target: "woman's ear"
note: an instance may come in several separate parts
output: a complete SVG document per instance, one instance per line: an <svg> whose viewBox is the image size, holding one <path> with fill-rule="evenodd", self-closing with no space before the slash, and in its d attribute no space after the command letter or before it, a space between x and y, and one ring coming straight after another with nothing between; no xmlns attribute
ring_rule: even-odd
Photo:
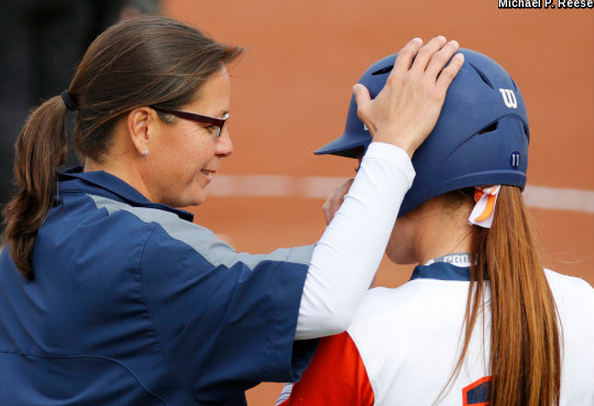
<svg viewBox="0 0 594 406"><path fill-rule="evenodd" d="M145 157L150 153L151 146L154 142L153 138L154 138L161 123L157 113L152 109L148 107L139 107L128 113L126 120L126 127L131 140L139 155Z"/></svg>

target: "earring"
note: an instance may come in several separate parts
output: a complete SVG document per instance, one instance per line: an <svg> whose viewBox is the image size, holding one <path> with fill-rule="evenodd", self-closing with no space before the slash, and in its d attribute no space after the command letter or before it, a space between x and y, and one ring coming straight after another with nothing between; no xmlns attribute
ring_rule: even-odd
<svg viewBox="0 0 594 406"><path fill-rule="evenodd" d="M141 154L142 157L144 157L148 156L148 150L145 149Z"/></svg>

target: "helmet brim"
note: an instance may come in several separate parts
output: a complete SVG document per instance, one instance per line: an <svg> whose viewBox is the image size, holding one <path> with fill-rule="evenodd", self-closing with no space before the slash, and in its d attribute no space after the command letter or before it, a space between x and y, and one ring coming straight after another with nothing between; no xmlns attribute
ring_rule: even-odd
<svg viewBox="0 0 594 406"><path fill-rule="evenodd" d="M371 137L367 140L359 136L355 137L345 132L343 135L320 148L313 153L317 155L322 155L329 154L352 158L357 158L363 155L371 141Z"/></svg>

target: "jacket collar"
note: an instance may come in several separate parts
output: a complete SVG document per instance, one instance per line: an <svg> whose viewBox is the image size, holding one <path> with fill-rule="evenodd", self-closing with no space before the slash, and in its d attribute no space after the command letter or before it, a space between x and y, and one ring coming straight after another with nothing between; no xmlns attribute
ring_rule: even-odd
<svg viewBox="0 0 594 406"><path fill-rule="evenodd" d="M415 268L411 277L410 280L421 279L434 279L446 281L461 281L470 282L470 267L459 267L447 262L435 262L429 265L420 265Z"/></svg>
<svg viewBox="0 0 594 406"><path fill-rule="evenodd" d="M172 212L182 219L192 222L194 217L192 213L184 210L174 208L163 204L153 203L130 185L121 179L104 171L84 172L81 166L69 168L58 174L59 188L59 193L71 193L75 192L105 196L131 205L135 207L148 207Z"/></svg>

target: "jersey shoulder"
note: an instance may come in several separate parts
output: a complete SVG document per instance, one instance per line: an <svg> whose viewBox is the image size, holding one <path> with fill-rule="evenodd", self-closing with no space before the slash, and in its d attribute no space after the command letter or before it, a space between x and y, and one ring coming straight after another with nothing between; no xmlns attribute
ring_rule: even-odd
<svg viewBox="0 0 594 406"><path fill-rule="evenodd" d="M570 305L583 305L591 307L594 307L594 288L587 282L580 278L559 273L549 269L545 269L547 280L552 291L558 306Z"/></svg>

